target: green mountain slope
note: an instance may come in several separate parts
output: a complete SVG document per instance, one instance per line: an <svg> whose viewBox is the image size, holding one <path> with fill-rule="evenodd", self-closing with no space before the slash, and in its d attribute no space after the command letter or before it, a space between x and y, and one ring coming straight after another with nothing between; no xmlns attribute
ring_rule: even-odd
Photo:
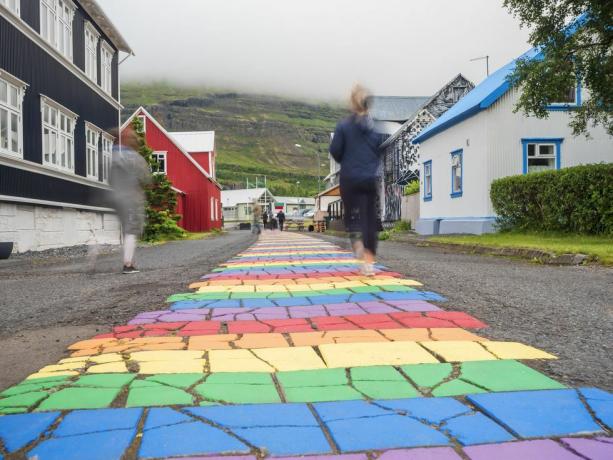
<svg viewBox="0 0 613 460"><path fill-rule="evenodd" d="M322 180L329 172L327 152L330 132L334 129L336 122L346 114L342 108L326 104L309 103L270 96L222 92L207 88L183 87L165 83L135 84L122 84L122 98L125 119L141 104L170 131L216 130L217 172L219 181L226 187L245 186L247 178L253 185L257 174L260 185L263 181L266 174L268 187L277 195L313 195L317 192L318 158L319 152Z"/></svg>

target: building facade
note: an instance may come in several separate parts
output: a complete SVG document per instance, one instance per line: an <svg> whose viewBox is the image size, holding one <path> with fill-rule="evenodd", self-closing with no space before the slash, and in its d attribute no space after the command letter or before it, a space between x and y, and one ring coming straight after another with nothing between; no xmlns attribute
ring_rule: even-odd
<svg viewBox="0 0 613 460"><path fill-rule="evenodd" d="M118 127L120 110L118 65L120 52L132 54L132 50L95 1L47 0L0 0L0 241L14 241L14 251L41 250L79 244L119 242L119 226L110 205L108 184L111 152L114 139L108 131Z"/></svg>
<svg viewBox="0 0 613 460"><path fill-rule="evenodd" d="M122 124L122 132L135 117L140 117L147 145L154 151L152 156L159 162L154 174L165 174L172 184L177 196L177 212L181 217L179 225L186 230L192 232L203 232L221 228L222 215L221 206L221 187L214 177L215 169L214 131L172 133L167 131L145 108L140 107Z"/></svg>
<svg viewBox="0 0 613 460"><path fill-rule="evenodd" d="M414 141L420 144L421 186L420 219L416 229L420 234L470 233L479 234L495 230L495 214L490 198L490 184L498 178L578 165L613 161L613 140L602 127L590 129L590 139L584 136L574 137L569 126L570 114L588 96L578 84L564 100L549 107L549 118L539 119L513 112L520 94L518 89L510 88L507 77L515 68L515 60L491 75L419 135ZM522 58L532 58L538 55L533 49Z"/></svg>
<svg viewBox="0 0 613 460"><path fill-rule="evenodd" d="M253 208L255 204L259 204L263 209L274 210L275 198L267 188L254 188L250 189L222 190L221 195L223 209L224 223L225 227L231 227L236 226L241 223L252 223L253 219Z"/></svg>

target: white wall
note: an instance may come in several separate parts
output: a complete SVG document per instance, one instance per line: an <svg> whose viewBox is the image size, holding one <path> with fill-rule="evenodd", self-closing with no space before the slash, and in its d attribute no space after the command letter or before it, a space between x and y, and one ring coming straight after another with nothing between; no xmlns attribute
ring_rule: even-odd
<svg viewBox="0 0 613 460"><path fill-rule="evenodd" d="M0 241L11 241L15 243L14 252L36 251L78 245L101 244L120 244L120 223L114 214L63 208L56 208L0 202Z"/></svg>

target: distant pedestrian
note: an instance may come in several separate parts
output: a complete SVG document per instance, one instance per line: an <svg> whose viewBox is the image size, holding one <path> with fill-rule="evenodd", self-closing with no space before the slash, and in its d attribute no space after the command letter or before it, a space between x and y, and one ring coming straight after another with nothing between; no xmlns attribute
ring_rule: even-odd
<svg viewBox="0 0 613 460"><path fill-rule="evenodd" d="M132 126L128 126L121 134L121 146L115 146L113 150L110 183L113 189L113 201L122 227L123 241L123 274L130 274L139 272L135 265L135 250L137 241L143 231L145 223L145 197L144 188L152 181L150 169L146 161L137 151L139 147L139 139Z"/></svg>
<svg viewBox="0 0 613 460"><path fill-rule="evenodd" d="M352 115L338 123L330 147L330 153L341 166L340 173L340 191L345 210L344 215L346 230L350 233L354 252L357 258L363 259L362 274L370 276L374 275L374 268L377 246L377 234L378 230L377 217L378 186L380 179L381 151L380 146L383 140L382 136L375 131L373 121L369 113L370 93L364 88L357 84L351 92L350 103ZM358 233L362 234L359 240Z"/></svg>
<svg viewBox="0 0 613 460"><path fill-rule="evenodd" d="M255 203L253 207L253 224L252 233L259 235L261 232L262 210L262 206L256 203Z"/></svg>
<svg viewBox="0 0 613 460"><path fill-rule="evenodd" d="M277 218L279 225L280 232L284 230L284 223L286 218L284 213L282 209L277 213Z"/></svg>
<svg viewBox="0 0 613 460"><path fill-rule="evenodd" d="M263 226L265 230L267 228L268 220L268 211L266 210L265 209L262 215Z"/></svg>

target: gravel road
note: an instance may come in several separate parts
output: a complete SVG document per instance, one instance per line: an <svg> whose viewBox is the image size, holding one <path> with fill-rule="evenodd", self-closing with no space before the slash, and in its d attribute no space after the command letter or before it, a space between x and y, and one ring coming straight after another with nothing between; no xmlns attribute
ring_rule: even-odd
<svg viewBox="0 0 613 460"><path fill-rule="evenodd" d="M421 248L405 242L384 241L380 244L379 261L392 269L424 283L428 289L440 293L449 299L441 305L446 309L465 311L486 322L490 327L481 334L491 339L522 342L545 350L558 356L559 360L528 364L538 368L569 386L595 386L613 391L613 269L596 266L561 267L540 265L525 261L498 257L463 254L435 248ZM326 240L348 247L346 239L324 236Z"/></svg>

